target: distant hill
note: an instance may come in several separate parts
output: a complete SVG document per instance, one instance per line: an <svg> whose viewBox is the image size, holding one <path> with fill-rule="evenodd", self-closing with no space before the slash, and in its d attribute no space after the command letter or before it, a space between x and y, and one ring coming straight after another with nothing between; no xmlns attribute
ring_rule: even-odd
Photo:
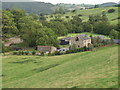
<svg viewBox="0 0 120 90"><path fill-rule="evenodd" d="M69 10L78 10L82 8L89 8L94 7L94 5L88 4L69 4L59 3L61 4L57 4L56 7L53 8L56 8L63 7L64 9Z"/></svg>
<svg viewBox="0 0 120 90"><path fill-rule="evenodd" d="M54 7L54 5L50 3L38 2L3 2L2 5L3 10L7 9L5 8L15 9L13 8L21 9L25 10L27 13L31 13L31 12L39 14L42 13L48 14L53 13L52 7Z"/></svg>
<svg viewBox="0 0 120 90"><path fill-rule="evenodd" d="M117 5L117 3L113 2L106 2L108 3L104 3L99 6L101 7L105 7Z"/></svg>

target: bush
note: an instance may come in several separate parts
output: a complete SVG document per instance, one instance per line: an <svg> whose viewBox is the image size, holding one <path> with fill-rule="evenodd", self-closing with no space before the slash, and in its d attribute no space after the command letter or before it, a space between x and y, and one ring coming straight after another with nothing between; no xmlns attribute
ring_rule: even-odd
<svg viewBox="0 0 120 90"><path fill-rule="evenodd" d="M115 9L110 9L109 8L108 13L112 13L115 12Z"/></svg>
<svg viewBox="0 0 120 90"><path fill-rule="evenodd" d="M53 18L53 15L49 16L52 18Z"/></svg>
<svg viewBox="0 0 120 90"><path fill-rule="evenodd" d="M32 51L32 55L35 55L36 52L34 51Z"/></svg>
<svg viewBox="0 0 120 90"><path fill-rule="evenodd" d="M77 48L73 50L69 50L65 52L67 53L65 54L74 53L86 51L88 51L88 48L86 47L82 47L84 48Z"/></svg>
<svg viewBox="0 0 120 90"><path fill-rule="evenodd" d="M79 14L78 16L80 17L84 15Z"/></svg>
<svg viewBox="0 0 120 90"><path fill-rule="evenodd" d="M55 52L50 54L51 56L60 55L65 54L60 52L60 51L55 51Z"/></svg>
<svg viewBox="0 0 120 90"><path fill-rule="evenodd" d="M42 51L41 56L44 56L44 52L43 53Z"/></svg>
<svg viewBox="0 0 120 90"><path fill-rule="evenodd" d="M66 16L66 18L69 18L69 16Z"/></svg>
<svg viewBox="0 0 120 90"><path fill-rule="evenodd" d="M18 55L20 54L16 51L12 53L14 54L12 55Z"/></svg>
<svg viewBox="0 0 120 90"><path fill-rule="evenodd" d="M18 54L19 55L23 55L23 51L19 51Z"/></svg>
<svg viewBox="0 0 120 90"><path fill-rule="evenodd" d="M72 10L73 13L77 11L76 10Z"/></svg>
<svg viewBox="0 0 120 90"><path fill-rule="evenodd" d="M28 55L30 53L27 51L26 50L25 55Z"/></svg>
<svg viewBox="0 0 120 90"><path fill-rule="evenodd" d="M5 46L2 44L2 53L8 52L12 50L10 48Z"/></svg>

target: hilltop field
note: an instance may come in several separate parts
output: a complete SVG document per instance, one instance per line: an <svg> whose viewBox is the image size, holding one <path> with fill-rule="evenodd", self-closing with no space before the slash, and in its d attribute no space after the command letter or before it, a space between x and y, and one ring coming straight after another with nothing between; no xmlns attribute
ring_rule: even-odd
<svg viewBox="0 0 120 90"><path fill-rule="evenodd" d="M118 86L118 46L116 45L111 45L113 46L102 47L97 49L93 51L82 52L74 54L70 54L58 56L17 56L13 55L3 56L3 63L2 61L3 67L3 76L2 74L3 80L3 88L117 88Z"/></svg>
<svg viewBox="0 0 120 90"><path fill-rule="evenodd" d="M69 20L71 18L73 18L71 17L77 15L81 14L82 16L80 17L84 20L82 21L87 21L89 19L89 15L94 15L92 14L97 15L103 14L101 13L104 11L106 11L106 14L111 24L118 24L118 18L117 20L118 16L118 7L103 7L99 8L90 9L82 10L78 10L74 13L72 12L68 12L60 17L62 17L62 19ZM48 21L52 19L56 17L54 16L58 16L57 15L53 15L53 16L51 19L50 15L46 16L49 18L47 19ZM110 9L115 9L115 12L111 13L108 13L109 8ZM69 16L69 18L66 18L66 16Z"/></svg>

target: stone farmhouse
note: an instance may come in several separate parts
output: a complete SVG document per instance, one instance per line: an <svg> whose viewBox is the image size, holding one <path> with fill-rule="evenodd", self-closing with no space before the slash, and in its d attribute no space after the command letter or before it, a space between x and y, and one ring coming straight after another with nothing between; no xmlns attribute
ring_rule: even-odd
<svg viewBox="0 0 120 90"><path fill-rule="evenodd" d="M23 42L23 40L21 38L17 37L13 37L8 39L7 38L7 42L4 42L4 45L8 47L12 45L13 44L18 44Z"/></svg>
<svg viewBox="0 0 120 90"><path fill-rule="evenodd" d="M63 45L73 45L73 44L77 47L75 48L80 48L85 46L88 47L91 43L91 38L89 36L85 35L79 35L75 37L69 37L60 39L60 44Z"/></svg>
<svg viewBox="0 0 120 90"><path fill-rule="evenodd" d="M56 47L50 46L37 46L37 50L41 52L42 54L42 52L47 53L53 53L58 49Z"/></svg>

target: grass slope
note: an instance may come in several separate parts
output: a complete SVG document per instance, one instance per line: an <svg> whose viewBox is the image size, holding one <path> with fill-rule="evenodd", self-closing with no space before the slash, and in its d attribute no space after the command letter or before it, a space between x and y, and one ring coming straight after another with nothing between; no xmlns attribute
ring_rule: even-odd
<svg viewBox="0 0 120 90"><path fill-rule="evenodd" d="M65 13L67 14L62 15L62 19L68 20L70 19L66 19L65 16L69 16L71 20L72 16L79 15L80 14L84 16L80 17L84 20L82 21L87 21L89 19L89 15L95 15L93 14L97 15L95 14L100 15L101 15L103 11L106 11L107 13L106 13L109 20L111 24L118 24L118 19L115 18L118 18L118 7L101 7L103 8L98 8L83 10L78 10L78 11L74 13L70 12ZM111 13L109 13L107 11L110 9L115 9L115 12ZM52 19L55 17L51 18L49 15L48 18L49 16L48 20ZM116 19L117 20L112 20L112 19Z"/></svg>
<svg viewBox="0 0 120 90"><path fill-rule="evenodd" d="M3 88L50 88L54 87L71 88L76 88L74 87L83 88L107 88L112 87L114 88L118 87L117 81L118 77L118 46L114 45L115 46L104 47L100 48L95 51L91 51L73 54L64 55L60 56L11 56L13 55L7 56L3 56Z"/></svg>

